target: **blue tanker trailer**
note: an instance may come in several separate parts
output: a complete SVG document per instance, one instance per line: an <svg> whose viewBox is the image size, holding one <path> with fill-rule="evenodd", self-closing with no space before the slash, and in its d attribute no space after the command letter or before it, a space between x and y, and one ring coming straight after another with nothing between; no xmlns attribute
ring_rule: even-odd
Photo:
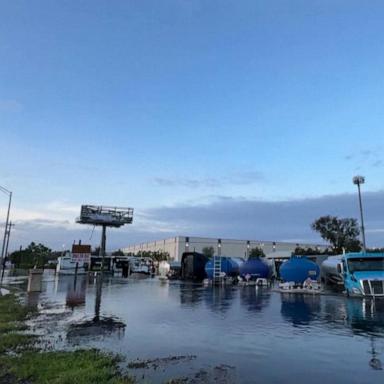
<svg viewBox="0 0 384 384"><path fill-rule="evenodd" d="M255 258L253 259L249 259L240 266L240 275L243 279L248 280L254 281L259 278L266 279L270 277L271 271L270 266L260 258Z"/></svg>
<svg viewBox="0 0 384 384"><path fill-rule="evenodd" d="M228 257L222 256L221 259L221 268L220 272L226 277L235 277L239 275L240 271L240 267L243 263L245 261L241 258L232 257ZM205 271L207 275L208 279L213 279L214 265L214 263L213 258L206 263L205 267Z"/></svg>
<svg viewBox="0 0 384 384"><path fill-rule="evenodd" d="M309 279L317 281L320 276L320 269L318 265L304 256L292 256L291 258L283 263L280 268L280 276L284 282L291 282L297 285L303 285L305 281Z"/></svg>

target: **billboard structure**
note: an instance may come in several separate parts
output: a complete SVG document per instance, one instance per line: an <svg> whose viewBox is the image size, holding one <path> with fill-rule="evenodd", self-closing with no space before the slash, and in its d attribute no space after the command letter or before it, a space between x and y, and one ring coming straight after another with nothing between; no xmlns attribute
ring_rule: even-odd
<svg viewBox="0 0 384 384"><path fill-rule="evenodd" d="M118 228L127 224L132 224L133 220L133 208L113 207L106 206L86 205L82 205L80 215L76 220L77 223L98 226L102 226L102 232L100 248L100 254L103 258L102 267L103 270L106 244L106 228L111 227Z"/></svg>
<svg viewBox="0 0 384 384"><path fill-rule="evenodd" d="M133 220L133 208L110 207L106 206L82 205L81 210L80 217L76 220L78 223L85 224L97 225L115 227L120 227L126 224L131 224Z"/></svg>

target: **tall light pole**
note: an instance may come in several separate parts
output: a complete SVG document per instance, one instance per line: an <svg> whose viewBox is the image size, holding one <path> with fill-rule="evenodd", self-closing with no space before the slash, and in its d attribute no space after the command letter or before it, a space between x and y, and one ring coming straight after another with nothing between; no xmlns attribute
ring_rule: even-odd
<svg viewBox="0 0 384 384"><path fill-rule="evenodd" d="M9 220L10 211L12 196L12 192L1 186L0 187L0 191L1 191L9 196L9 200L7 214L5 226L3 241L2 246L1 256L0 261L0 265L3 265L4 256L4 252L6 243L6 239L8 230Z"/></svg>
<svg viewBox="0 0 384 384"><path fill-rule="evenodd" d="M221 251L222 243L221 239L218 239L217 246L217 252L219 257L221 257Z"/></svg>
<svg viewBox="0 0 384 384"><path fill-rule="evenodd" d="M361 220L361 227L363 246L363 251L366 252L365 230L364 227L363 210L362 205L361 192L360 185L365 183L365 178L362 176L356 176L354 177L353 178L353 182L358 188L359 203Z"/></svg>

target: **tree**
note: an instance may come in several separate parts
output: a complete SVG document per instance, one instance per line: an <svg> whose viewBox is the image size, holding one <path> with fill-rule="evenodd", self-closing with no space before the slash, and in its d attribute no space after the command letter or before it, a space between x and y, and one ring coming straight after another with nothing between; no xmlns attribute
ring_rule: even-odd
<svg viewBox="0 0 384 384"><path fill-rule="evenodd" d="M139 251L136 256L139 257L147 257L159 262L161 261L165 261L169 260L170 257L169 252L159 250L157 251Z"/></svg>
<svg viewBox="0 0 384 384"><path fill-rule="evenodd" d="M213 246L208 246L210 247L204 247L202 250L202 252L206 257L211 258L214 256L215 251Z"/></svg>
<svg viewBox="0 0 384 384"><path fill-rule="evenodd" d="M329 241L334 248L335 253L341 254L344 248L346 252L357 252L361 250L361 243L358 237L360 233L357 220L352 218L344 218L340 219L337 217L328 215L321 217L312 223L311 228L319 233L323 239Z"/></svg>
<svg viewBox="0 0 384 384"><path fill-rule="evenodd" d="M40 243L38 244L31 242L29 246L26 249L13 252L10 256L11 262L18 268L31 268L35 266L39 267L43 267L47 263L51 256L51 251L52 250Z"/></svg>
<svg viewBox="0 0 384 384"><path fill-rule="evenodd" d="M112 255L113 256L124 256L124 252L120 249L117 249L119 250L113 252Z"/></svg>
<svg viewBox="0 0 384 384"><path fill-rule="evenodd" d="M314 249L310 247L306 248L300 247L296 247L294 251L293 250L292 255L300 256L319 255L329 255L334 253L333 250L331 250L327 248L325 250L321 250L316 248Z"/></svg>
<svg viewBox="0 0 384 384"><path fill-rule="evenodd" d="M264 257L266 256L264 252L261 248L255 247L257 248L252 248L249 253L248 259L253 259L257 258Z"/></svg>

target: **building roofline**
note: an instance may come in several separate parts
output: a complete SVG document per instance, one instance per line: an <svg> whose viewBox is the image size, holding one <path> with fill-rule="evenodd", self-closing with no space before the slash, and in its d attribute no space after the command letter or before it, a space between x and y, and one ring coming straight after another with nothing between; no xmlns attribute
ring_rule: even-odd
<svg viewBox="0 0 384 384"><path fill-rule="evenodd" d="M221 241L226 241L231 242L229 241L244 242L249 241L252 243L271 243L271 244L275 243L291 245L294 244L305 245L309 245L321 247L330 247L330 245L325 243L324 244L318 243L313 243L309 241L294 241L274 240L246 239L223 238L217 237L193 236L178 235L170 237L154 240L147 241L143 242L133 243L123 247L124 248L137 245L143 244L147 244L167 241L176 239L177 240L184 239L188 237L190 244L194 239L200 239L205 240L212 243L212 240L216 240L221 239Z"/></svg>

